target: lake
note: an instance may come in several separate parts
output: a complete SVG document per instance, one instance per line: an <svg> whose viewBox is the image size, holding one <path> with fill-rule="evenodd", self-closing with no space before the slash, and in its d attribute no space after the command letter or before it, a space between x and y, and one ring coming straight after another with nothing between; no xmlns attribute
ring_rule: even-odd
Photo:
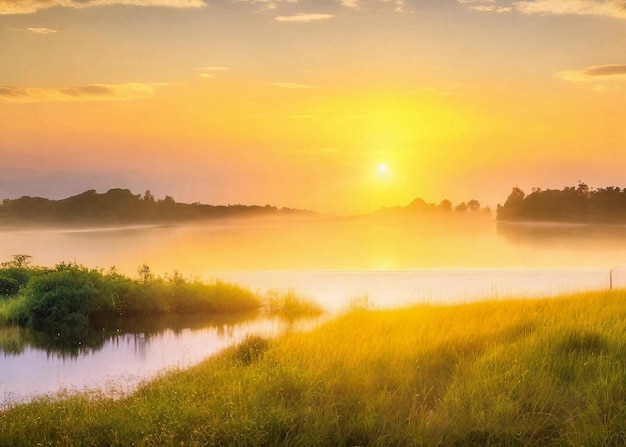
<svg viewBox="0 0 626 447"><path fill-rule="evenodd" d="M52 266L62 260L105 269L115 266L118 271L135 277L138 266L146 262L157 275L180 271L184 276L232 281L262 293L270 289L290 290L321 303L333 316L357 301L380 309L424 302L445 304L486 299L547 296L576 291L608 288L611 270L615 287L626 286L626 282L626 228L606 226L500 224L482 216L469 219L415 218L387 219L318 219L264 220L169 226L89 229L32 229L17 231L0 231L0 260L10 260L13 253L31 254L36 265ZM271 336L312 326L314 321L294 327L280 320L261 317L223 320L191 319L163 322L128 322L97 332L85 346L65 349L19 328L0 328L0 406L63 389L78 390L113 387L118 392L130 391L137 383L168 369L190 366L251 334Z"/></svg>

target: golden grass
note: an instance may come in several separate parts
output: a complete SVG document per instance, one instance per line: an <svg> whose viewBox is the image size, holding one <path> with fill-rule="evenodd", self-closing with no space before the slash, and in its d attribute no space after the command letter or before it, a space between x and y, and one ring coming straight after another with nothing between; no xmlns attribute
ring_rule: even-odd
<svg viewBox="0 0 626 447"><path fill-rule="evenodd" d="M271 316L277 316L289 320L301 318L310 318L319 316L325 311L316 302L298 295L292 290L282 293L276 290L270 290L266 292L264 300L265 313Z"/></svg>

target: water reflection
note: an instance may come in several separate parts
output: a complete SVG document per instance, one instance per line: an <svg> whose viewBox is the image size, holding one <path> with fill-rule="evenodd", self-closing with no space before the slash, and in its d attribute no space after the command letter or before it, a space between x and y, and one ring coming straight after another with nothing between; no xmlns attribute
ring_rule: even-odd
<svg viewBox="0 0 626 447"><path fill-rule="evenodd" d="M234 316L209 317L205 316L181 316L177 315L154 317L129 317L111 320L96 320L87 325L64 325L44 326L36 328L25 328L17 326L0 328L0 352L7 354L19 354L28 346L45 351L49 354L61 357L80 357L101 350L107 341L111 339L118 341L126 336L137 348L137 352L145 351L145 346L153 338L168 331L175 335L180 335L185 329L194 330L213 328L217 331L218 336L227 336L232 332L231 328L237 325L248 324L259 316L253 313Z"/></svg>
<svg viewBox="0 0 626 447"><path fill-rule="evenodd" d="M130 391L140 382L169 369L188 367L233 344L240 342L249 334L271 337L289 330L298 330L313 322L290 322L254 315L212 318L202 317L135 318L103 323L92 327L78 339L59 336L49 336L42 332L15 326L0 328L0 408L44 394L53 393L63 390L110 389L117 393Z"/></svg>
<svg viewBox="0 0 626 447"><path fill-rule="evenodd" d="M497 222L497 233L514 243L528 244L542 246L565 246L592 251L600 249L623 249L626 245L626 226L614 225L600 225L553 223Z"/></svg>
<svg viewBox="0 0 626 447"><path fill-rule="evenodd" d="M609 267L616 264L626 265L626 227L558 224L534 224L494 222L492 216L482 215L471 218L446 218L439 216L392 218L360 218L262 219L168 226L81 230L0 231L0 260L9 260L14 253L28 253L38 265L52 266L61 261L72 261L95 268L117 266L119 273L134 276L139 265L147 263L156 275L177 271L209 281L221 272L319 270L330 271L376 271L463 268L560 268Z"/></svg>

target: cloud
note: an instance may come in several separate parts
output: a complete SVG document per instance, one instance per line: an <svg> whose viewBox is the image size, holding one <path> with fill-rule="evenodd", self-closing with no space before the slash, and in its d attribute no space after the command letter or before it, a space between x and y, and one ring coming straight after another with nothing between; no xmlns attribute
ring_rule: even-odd
<svg viewBox="0 0 626 447"><path fill-rule="evenodd" d="M129 83L124 84L95 84L77 87L47 88L32 88L0 86L0 102L20 102L24 103L50 101L69 101L92 100L128 100L148 97L153 95L155 84Z"/></svg>
<svg viewBox="0 0 626 447"><path fill-rule="evenodd" d="M300 14L289 16L279 16L275 18L276 21L285 22L297 22L304 23L323 20L331 18L335 16L331 14L307 13L298 13Z"/></svg>
<svg viewBox="0 0 626 447"><path fill-rule="evenodd" d="M309 85L293 83L285 82L273 82L268 84L271 85L282 88L291 89L309 89L313 88L313 87Z"/></svg>
<svg viewBox="0 0 626 447"><path fill-rule="evenodd" d="M238 0L239 2L248 3L254 5L258 5L261 10L273 10L277 9L278 5L286 3L296 4L299 0Z"/></svg>
<svg viewBox="0 0 626 447"><path fill-rule="evenodd" d="M198 70L203 71L226 71L230 70L230 67L218 66L205 66L207 67L202 67L198 68Z"/></svg>
<svg viewBox="0 0 626 447"><path fill-rule="evenodd" d="M55 7L65 7L77 9L81 9L100 6L123 5L136 6L177 8L179 9L188 8L200 8L206 5L203 0L0 0L0 15L23 14L29 14L34 13L40 10Z"/></svg>
<svg viewBox="0 0 626 447"><path fill-rule="evenodd" d="M584 71L587 76L595 77L596 76L617 76L621 77L626 76L626 65L616 65L612 65L594 66L589 68Z"/></svg>
<svg viewBox="0 0 626 447"><path fill-rule="evenodd" d="M622 0L535 0L533 1L519 1L514 3L514 7L521 12L527 14L560 15L585 15L604 16L622 19L626 19L626 1Z"/></svg>
<svg viewBox="0 0 626 447"><path fill-rule="evenodd" d="M201 72L199 75L200 77L209 79L214 78L214 75L210 72L215 72L226 71L230 70L230 67L218 66L204 66L206 67L201 67L197 70Z"/></svg>
<svg viewBox="0 0 626 447"><path fill-rule="evenodd" d="M512 7L502 7L494 5L479 5L477 6L469 6L469 9L484 12L495 12L499 13L510 12L512 11Z"/></svg>
<svg viewBox="0 0 626 447"><path fill-rule="evenodd" d="M360 0L341 0L341 4L345 7L357 9L359 9L360 5Z"/></svg>
<svg viewBox="0 0 626 447"><path fill-rule="evenodd" d="M41 27L37 28L32 27L28 28L27 29L27 30L33 33L38 34L46 34L57 33L57 30L52 29L48 28Z"/></svg>
<svg viewBox="0 0 626 447"><path fill-rule="evenodd" d="M466 5L468 9L477 11L486 12L493 12L500 13L511 12L513 8L510 6L500 6L496 4L496 0L457 0L461 5Z"/></svg>
<svg viewBox="0 0 626 447"><path fill-rule="evenodd" d="M406 0L335 0L323 2L318 2L313 0L306 3L314 4L325 3L327 4L334 3L341 5L342 7L357 10L379 10L392 8L398 12L404 11ZM257 6L260 10L275 10L284 5L303 3L301 0L234 0L242 3L246 3ZM302 20L290 19L292 20L280 20L283 21L306 21ZM293 16L283 16L286 18L295 17Z"/></svg>
<svg viewBox="0 0 626 447"><path fill-rule="evenodd" d="M626 80L626 65L613 64L609 65L593 66L580 70L562 71L555 75L564 80L578 82L605 80Z"/></svg>
<svg viewBox="0 0 626 447"><path fill-rule="evenodd" d="M405 0L340 0L341 5L348 8L359 10L373 10L380 9L385 7L392 6L396 12L400 12L404 11L405 5Z"/></svg>
<svg viewBox="0 0 626 447"><path fill-rule="evenodd" d="M626 0L525 0L513 2L511 7L511 1L493 0L457 0L457 2L472 10L488 12L509 12L513 10L529 15L533 14L546 15L590 15L611 17L621 19L626 19Z"/></svg>

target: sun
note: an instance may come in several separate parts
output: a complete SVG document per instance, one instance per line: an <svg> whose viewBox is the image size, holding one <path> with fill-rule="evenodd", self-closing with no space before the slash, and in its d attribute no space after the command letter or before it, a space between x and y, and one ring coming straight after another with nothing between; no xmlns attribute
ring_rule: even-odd
<svg viewBox="0 0 626 447"><path fill-rule="evenodd" d="M390 180L392 172L391 173L391 168L389 164L385 162L381 162L376 165L375 175L378 180L382 180L386 181Z"/></svg>

